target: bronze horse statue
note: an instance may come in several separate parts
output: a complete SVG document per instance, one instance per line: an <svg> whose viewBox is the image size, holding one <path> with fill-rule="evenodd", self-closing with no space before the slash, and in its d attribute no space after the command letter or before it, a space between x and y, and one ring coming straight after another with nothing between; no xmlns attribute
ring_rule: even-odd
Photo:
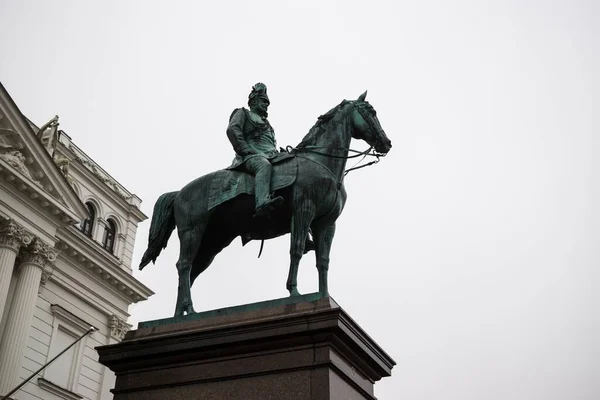
<svg viewBox="0 0 600 400"><path fill-rule="evenodd" d="M351 138L360 139L372 146L366 151L358 154L385 155L392 147L378 120L375 110L365 99L366 92L355 101L345 100L326 114L322 115L297 147L293 149L298 171L297 177L293 185L278 191L277 195L284 197L284 203L267 219L254 218L254 196L244 194L213 208L209 208L208 195L213 180L219 171L211 173L196 179L177 192L166 193L159 197L154 207L149 236L149 244L140 264L140 270L151 261L155 262L176 226L180 242L180 252L177 268L179 276L178 292L175 315L194 313L190 289L195 280L212 262L215 256L226 247L238 236L255 239L267 239L291 233L290 268L286 286L291 296L298 295L297 278L299 264L310 229L314 239L319 282L319 293L325 297L328 293L327 277L330 251L335 231L335 224L343 209L347 196L343 182L345 166L349 157Z"/></svg>

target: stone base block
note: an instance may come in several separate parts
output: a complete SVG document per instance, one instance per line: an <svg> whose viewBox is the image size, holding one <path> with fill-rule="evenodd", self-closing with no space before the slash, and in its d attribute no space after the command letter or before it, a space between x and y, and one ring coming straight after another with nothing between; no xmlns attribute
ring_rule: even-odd
<svg viewBox="0 0 600 400"><path fill-rule="evenodd" d="M374 399L374 383L383 377L389 376L395 363L339 306L332 298L321 298L316 294L312 294L148 322L140 323L137 330L129 332L121 343L98 347L101 362L117 374L114 400L228 399L295 400L337 400Z"/></svg>

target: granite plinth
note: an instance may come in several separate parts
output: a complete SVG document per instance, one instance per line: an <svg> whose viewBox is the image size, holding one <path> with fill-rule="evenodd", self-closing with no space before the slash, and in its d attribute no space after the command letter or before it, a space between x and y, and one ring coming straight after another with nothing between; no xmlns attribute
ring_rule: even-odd
<svg viewBox="0 0 600 400"><path fill-rule="evenodd" d="M138 329L129 332L121 343L98 347L99 361L116 373L115 400L227 399L328 400L374 399L374 383L390 374L395 363L343 310L331 297L320 298L314 294L294 298L289 298L161 320L140 323Z"/></svg>

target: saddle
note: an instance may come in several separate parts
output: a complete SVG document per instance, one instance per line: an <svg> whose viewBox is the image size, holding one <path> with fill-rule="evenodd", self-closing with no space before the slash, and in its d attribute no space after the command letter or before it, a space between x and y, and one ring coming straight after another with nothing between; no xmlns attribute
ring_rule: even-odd
<svg viewBox="0 0 600 400"><path fill-rule="evenodd" d="M231 169L225 169L217 171L211 183L208 200L208 209L211 209L242 194L254 195L255 189L255 179L253 175L238 167ZM274 158L270 160L273 167L271 181L271 192L279 190L292 185L296 181L298 167L296 158L293 154L285 153L281 153Z"/></svg>

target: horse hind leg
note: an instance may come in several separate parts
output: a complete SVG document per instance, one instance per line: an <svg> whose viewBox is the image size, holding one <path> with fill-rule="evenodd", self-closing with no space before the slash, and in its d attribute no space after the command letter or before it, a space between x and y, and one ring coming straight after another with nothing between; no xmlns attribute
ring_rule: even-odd
<svg viewBox="0 0 600 400"><path fill-rule="evenodd" d="M205 236L195 258L190 276L192 286L195 280L195 279L211 265L216 255L222 251L225 247L229 246L235 237L232 234L226 237L210 234L213 232L206 232Z"/></svg>
<svg viewBox="0 0 600 400"><path fill-rule="evenodd" d="M177 268L179 277L177 301L176 300L175 316L194 313L193 305L191 295L191 281L190 276L192 269L193 263L201 243L203 229L199 227L194 228L179 233L180 245L180 252L179 259L177 263Z"/></svg>

